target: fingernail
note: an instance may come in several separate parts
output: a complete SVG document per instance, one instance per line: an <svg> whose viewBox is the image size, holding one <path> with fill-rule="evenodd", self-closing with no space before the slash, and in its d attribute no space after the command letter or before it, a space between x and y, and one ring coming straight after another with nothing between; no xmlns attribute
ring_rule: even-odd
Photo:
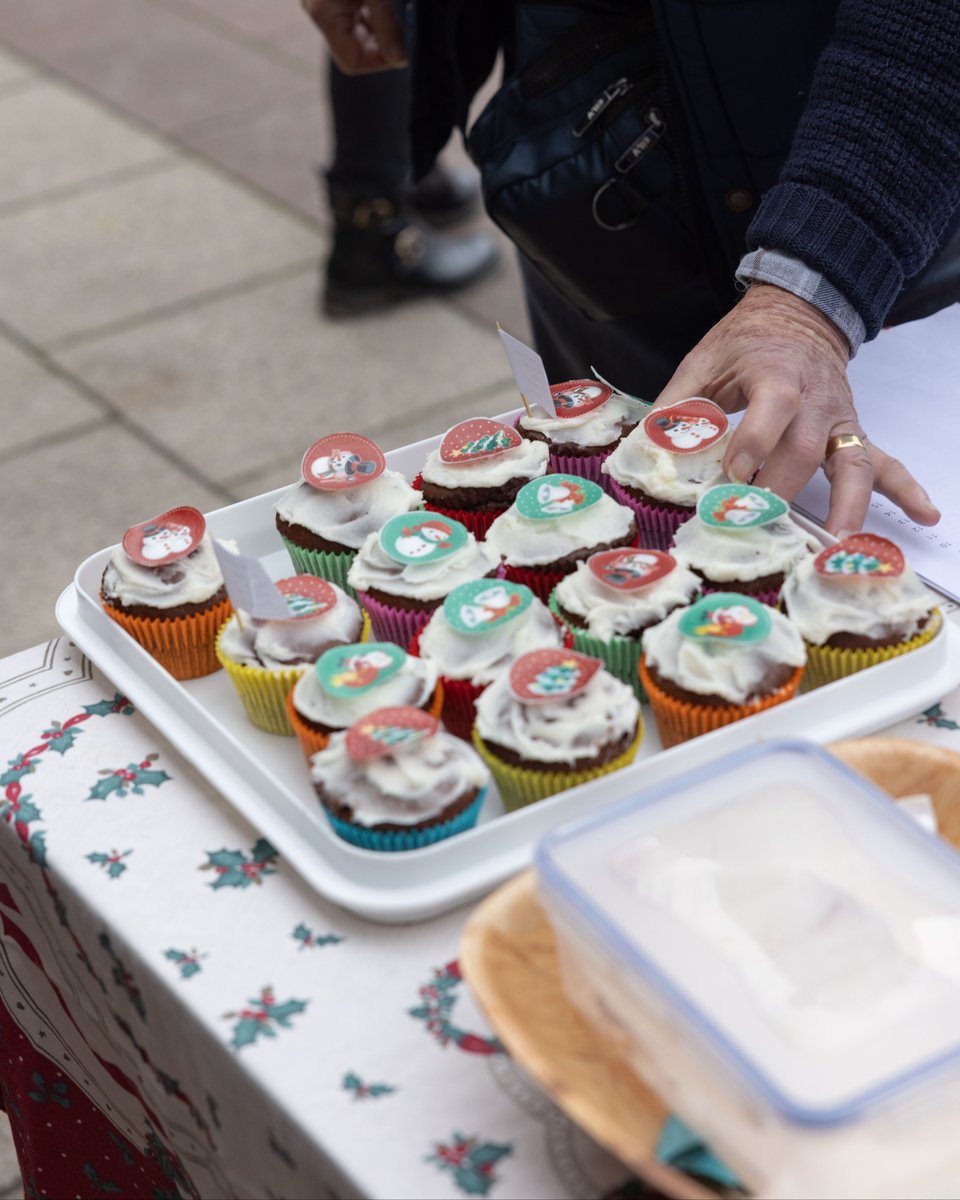
<svg viewBox="0 0 960 1200"><path fill-rule="evenodd" d="M728 472L729 478L734 482L740 483L747 482L755 472L756 467L750 455L745 452L741 451L732 459Z"/></svg>

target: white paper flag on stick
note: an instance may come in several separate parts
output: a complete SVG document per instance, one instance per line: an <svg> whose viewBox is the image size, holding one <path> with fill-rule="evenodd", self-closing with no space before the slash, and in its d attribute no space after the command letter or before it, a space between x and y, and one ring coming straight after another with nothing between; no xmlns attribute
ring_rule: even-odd
<svg viewBox="0 0 960 1200"><path fill-rule="evenodd" d="M257 558L232 551L217 539L213 539L213 546L223 574L226 588L235 609L241 609L251 617L264 620L290 620L291 613L286 600Z"/></svg>
<svg viewBox="0 0 960 1200"><path fill-rule="evenodd" d="M508 361L525 405L529 411L531 404L537 403L549 414L555 418L556 413L545 368L541 357L531 348L502 329L498 323L497 328Z"/></svg>

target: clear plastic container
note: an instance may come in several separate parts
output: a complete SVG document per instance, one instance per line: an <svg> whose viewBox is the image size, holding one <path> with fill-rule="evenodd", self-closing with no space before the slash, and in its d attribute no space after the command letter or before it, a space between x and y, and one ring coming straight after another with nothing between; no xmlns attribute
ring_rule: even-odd
<svg viewBox="0 0 960 1200"><path fill-rule="evenodd" d="M891 803L884 794L828 754L808 743L780 741L736 754L563 827L542 841L535 857L541 898L555 928L566 988L578 1008L605 1033L618 1037L633 1068L701 1135L754 1192L765 1197L915 1197L960 1195L960 1142L956 1130L960 1101L960 856Z"/></svg>

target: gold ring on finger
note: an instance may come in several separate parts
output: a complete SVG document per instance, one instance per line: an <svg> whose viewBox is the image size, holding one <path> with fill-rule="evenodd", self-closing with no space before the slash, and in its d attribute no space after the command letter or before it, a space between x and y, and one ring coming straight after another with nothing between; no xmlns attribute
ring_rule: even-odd
<svg viewBox="0 0 960 1200"><path fill-rule="evenodd" d="M831 437L827 440L823 462L827 461L839 450L854 447L865 449L867 439L856 434L840 434Z"/></svg>

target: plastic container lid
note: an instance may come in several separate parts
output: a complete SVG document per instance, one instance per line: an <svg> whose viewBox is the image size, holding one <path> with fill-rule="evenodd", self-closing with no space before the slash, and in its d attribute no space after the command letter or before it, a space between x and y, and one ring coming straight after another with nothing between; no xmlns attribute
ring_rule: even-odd
<svg viewBox="0 0 960 1200"><path fill-rule="evenodd" d="M560 829L541 842L535 860L545 894L633 980L655 990L789 1121L827 1126L862 1116L868 1108L944 1071L960 1070L960 854L922 829L871 784L810 743L781 741L741 752Z"/></svg>

